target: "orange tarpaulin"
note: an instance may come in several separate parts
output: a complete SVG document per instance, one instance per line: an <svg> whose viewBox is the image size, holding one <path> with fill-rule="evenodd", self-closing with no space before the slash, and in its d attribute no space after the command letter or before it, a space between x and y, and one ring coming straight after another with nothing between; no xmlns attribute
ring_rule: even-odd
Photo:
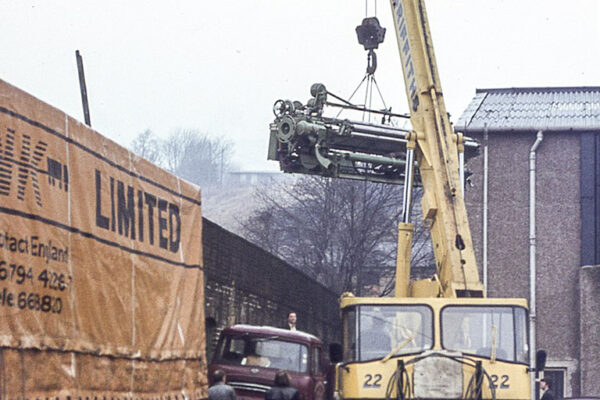
<svg viewBox="0 0 600 400"><path fill-rule="evenodd" d="M204 397L206 385L200 189L140 158L58 110L0 80L0 352L0 386L2 398L44 397L72 395L135 395L154 396L185 393L189 397Z"/></svg>

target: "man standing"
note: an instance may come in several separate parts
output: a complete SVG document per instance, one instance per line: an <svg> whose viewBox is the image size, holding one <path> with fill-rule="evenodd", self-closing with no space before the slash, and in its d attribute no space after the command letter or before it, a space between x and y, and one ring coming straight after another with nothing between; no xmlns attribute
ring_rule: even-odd
<svg viewBox="0 0 600 400"><path fill-rule="evenodd" d="M224 371L218 368L213 374L213 378L214 384L208 390L208 400L236 400L235 390L230 386L226 384L226 376Z"/></svg>
<svg viewBox="0 0 600 400"><path fill-rule="evenodd" d="M295 332L296 328L297 316L295 312L291 311L293 312L289 312L286 325L286 329L288 329Z"/></svg>
<svg viewBox="0 0 600 400"><path fill-rule="evenodd" d="M555 400L555 398L554 394L551 390L552 381L548 378L545 378L540 381L540 388L543 392L543 394L541 398L541 400Z"/></svg>
<svg viewBox="0 0 600 400"><path fill-rule="evenodd" d="M278 370L275 376L274 386L267 390L265 394L265 400L300 400L299 391L291 386L290 385L290 379L289 375L286 370Z"/></svg>

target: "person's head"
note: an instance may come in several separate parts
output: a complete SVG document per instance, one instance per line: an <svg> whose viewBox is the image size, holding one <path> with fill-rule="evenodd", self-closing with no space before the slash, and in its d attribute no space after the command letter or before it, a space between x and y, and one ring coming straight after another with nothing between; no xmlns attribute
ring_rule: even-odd
<svg viewBox="0 0 600 400"><path fill-rule="evenodd" d="M289 324L295 325L297 321L297 317L296 313L292 311L288 314L288 318L287 319Z"/></svg>
<svg viewBox="0 0 600 400"><path fill-rule="evenodd" d="M543 390L547 390L551 388L552 384L552 383L550 378L545 378L540 381L540 388Z"/></svg>
<svg viewBox="0 0 600 400"><path fill-rule="evenodd" d="M218 369L214 371L213 376L214 383L225 382L226 379L226 375L224 371L220 369Z"/></svg>
<svg viewBox="0 0 600 400"><path fill-rule="evenodd" d="M276 373L274 382L275 386L289 386L290 384L290 379L288 374L286 370L280 370Z"/></svg>

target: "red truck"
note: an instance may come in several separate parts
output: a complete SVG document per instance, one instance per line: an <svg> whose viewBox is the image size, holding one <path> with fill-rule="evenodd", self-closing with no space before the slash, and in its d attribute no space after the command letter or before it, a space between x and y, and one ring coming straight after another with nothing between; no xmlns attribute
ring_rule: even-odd
<svg viewBox="0 0 600 400"><path fill-rule="evenodd" d="M273 385L275 374L278 370L287 370L290 376L291 385L299 390L302 400L326 400L330 393L328 380L329 362L325 354L322 341L313 335L305 332L288 330L265 326L235 325L222 331L209 369L209 379L212 379L213 372L218 369L224 370L227 376L227 383L235 389L238 400L264 400L266 391Z"/></svg>

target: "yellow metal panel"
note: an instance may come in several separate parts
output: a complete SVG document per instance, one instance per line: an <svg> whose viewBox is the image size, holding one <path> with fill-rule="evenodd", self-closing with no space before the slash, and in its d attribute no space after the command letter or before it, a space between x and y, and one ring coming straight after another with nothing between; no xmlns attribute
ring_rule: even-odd
<svg viewBox="0 0 600 400"><path fill-rule="evenodd" d="M447 305L467 305L490 306L497 306L501 305L508 306L517 306L527 308L527 300L519 298L413 298L409 297L405 298L385 297L365 297L343 296L340 301L342 309L351 306L361 305L388 304L426 304L430 306L434 309L434 314L437 314L440 309Z"/></svg>
<svg viewBox="0 0 600 400"><path fill-rule="evenodd" d="M338 381L343 389L338 392L343 399L369 399L386 398L386 390L391 390L391 397L396 398L396 385L390 385L390 381L397 367L397 361L401 359L407 362L413 357L404 357L400 358L393 358L385 363L378 361L347 364L342 367L338 367L337 372L342 377ZM474 360L482 361L482 366L487 375L484 375L483 394L483 399L492 399L490 384L494 387L496 398L509 399L524 399L529 397L529 379L526 365L502 362L491 363L487 360L471 357ZM462 365L457 362L457 368L462 369L462 391L465 392L475 372L472 366ZM414 377L414 364L407 364L406 368L411 384Z"/></svg>
<svg viewBox="0 0 600 400"><path fill-rule="evenodd" d="M397 257L396 268L395 297L407 297L409 294L410 272L411 252L411 248L413 232L413 224L407 223L399 223L398 228L398 240Z"/></svg>

